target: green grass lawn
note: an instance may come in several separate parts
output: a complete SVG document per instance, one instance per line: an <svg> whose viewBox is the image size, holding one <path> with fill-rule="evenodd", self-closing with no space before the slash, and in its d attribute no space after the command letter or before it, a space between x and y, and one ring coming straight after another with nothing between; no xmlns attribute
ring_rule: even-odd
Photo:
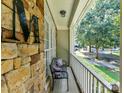
<svg viewBox="0 0 124 93"><path fill-rule="evenodd" d="M106 80L110 83L115 83L119 81L119 73L117 72L113 72L108 69L108 68L100 66L97 66L93 64L90 64L86 58L85 60L82 56L76 55L75 55L80 61L81 62L87 67L91 68L91 69L97 73Z"/></svg>
<svg viewBox="0 0 124 93"><path fill-rule="evenodd" d="M120 51L113 51L112 54L115 55L120 56Z"/></svg>
<svg viewBox="0 0 124 93"><path fill-rule="evenodd" d="M117 72L113 72L108 69L108 68L101 66L94 66L99 69L109 76L111 78L116 81L119 81L119 73Z"/></svg>

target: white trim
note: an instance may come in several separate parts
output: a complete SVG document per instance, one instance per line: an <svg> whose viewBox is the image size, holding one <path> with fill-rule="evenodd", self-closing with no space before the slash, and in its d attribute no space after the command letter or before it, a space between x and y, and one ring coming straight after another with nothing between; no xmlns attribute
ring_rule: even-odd
<svg viewBox="0 0 124 93"><path fill-rule="evenodd" d="M79 4L80 2L80 4L77 9L76 11L80 11L79 10L81 11L77 13L75 11L75 15L74 16L71 24L70 27L71 28L75 26L75 24L79 23L81 20L85 15L88 10L93 6L94 6L95 2L95 0L83 0L87 2L82 2L82 0L80 0ZM85 3L84 7L82 7L81 3Z"/></svg>
<svg viewBox="0 0 124 93"><path fill-rule="evenodd" d="M70 29L66 26L57 26L57 30L68 30Z"/></svg>
<svg viewBox="0 0 124 93"><path fill-rule="evenodd" d="M45 20L47 24L44 24L46 29L45 28L45 33L48 37L47 39L46 36L44 40L45 42L45 51L44 49L45 55L45 59L47 72L48 77L50 75L49 64L51 64L52 58L55 57L56 57L56 25L55 25L49 10L47 5L45 1L45 9L44 20L45 18L44 22ZM48 25L47 27L45 26ZM47 43L48 41L48 45Z"/></svg>
<svg viewBox="0 0 124 93"><path fill-rule="evenodd" d="M89 0L88 4L87 5L84 9L81 14L78 18L75 24L81 23L80 22L84 17L86 13L87 13L89 9L91 9L92 6L93 8L95 4L95 0Z"/></svg>
<svg viewBox="0 0 124 93"><path fill-rule="evenodd" d="M83 8L80 6L76 11L81 8L82 8L82 9L77 18L75 17L73 17L73 19L69 29L70 29L70 53L72 53L73 55L74 49L74 34L75 28L80 22L83 18L88 10L92 7L94 6L95 2L95 0L86 0L88 1L84 3L86 3L86 6ZM75 11L75 13L76 13L76 12Z"/></svg>
<svg viewBox="0 0 124 93"><path fill-rule="evenodd" d="M70 29L70 53L71 53L75 52L73 51L74 49L74 41L73 43L74 39L74 27Z"/></svg>

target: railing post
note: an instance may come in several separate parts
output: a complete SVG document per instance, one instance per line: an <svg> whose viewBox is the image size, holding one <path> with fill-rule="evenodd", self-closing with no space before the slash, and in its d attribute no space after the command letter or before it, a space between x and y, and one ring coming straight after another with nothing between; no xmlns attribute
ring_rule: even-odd
<svg viewBox="0 0 124 93"><path fill-rule="evenodd" d="M85 84L86 88L85 93L87 93L87 72L88 72L86 68L85 73L85 77L86 83Z"/></svg>
<svg viewBox="0 0 124 93"><path fill-rule="evenodd" d="M98 82L98 93L101 93L101 84L102 83Z"/></svg>
<svg viewBox="0 0 124 93"><path fill-rule="evenodd" d="M116 84L112 84L112 93L119 93L119 86Z"/></svg>
<svg viewBox="0 0 124 93"><path fill-rule="evenodd" d="M95 76L93 80L94 82L93 81L94 85L93 89L94 88L93 90L95 91L92 93L96 93L96 86L97 82Z"/></svg>
<svg viewBox="0 0 124 93"><path fill-rule="evenodd" d="M86 93L86 69L84 67L84 93Z"/></svg>
<svg viewBox="0 0 124 93"><path fill-rule="evenodd" d="M85 68L83 68L83 82L84 80L83 85L83 90L85 93Z"/></svg>
<svg viewBox="0 0 124 93"><path fill-rule="evenodd" d="M104 89L104 93L107 93L107 87L106 89L103 85Z"/></svg>
<svg viewBox="0 0 124 93"><path fill-rule="evenodd" d="M90 72L90 93L93 93L93 77Z"/></svg>
<svg viewBox="0 0 124 93"><path fill-rule="evenodd" d="M103 79L105 78L101 78L99 75L98 76L96 72L92 71L93 70L87 67L81 63L80 62L79 60L74 57L75 59L76 60L72 59L74 60L72 64L72 61L71 64L73 68L78 80L80 85L82 85L79 87L81 87L83 92L86 93L120 93L119 85L117 84L111 84L108 82ZM80 64L77 64L78 63ZM79 66L80 65L82 66Z"/></svg>
<svg viewBox="0 0 124 93"><path fill-rule="evenodd" d="M87 72L87 79L88 77L87 86L87 92L90 93L89 90L90 90L89 87L90 83L89 85L90 78L90 74L91 73Z"/></svg>

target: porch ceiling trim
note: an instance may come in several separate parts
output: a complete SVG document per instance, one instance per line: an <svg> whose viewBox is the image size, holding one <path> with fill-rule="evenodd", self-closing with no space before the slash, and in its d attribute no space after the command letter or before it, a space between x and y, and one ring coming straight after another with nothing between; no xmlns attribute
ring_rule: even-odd
<svg viewBox="0 0 124 93"><path fill-rule="evenodd" d="M68 23L65 22L64 26L63 23L64 18L63 20L59 18L58 18L54 16L59 16L55 14L53 16L53 13L57 13L58 10L62 8L58 7L60 8L57 10L54 10L55 6L54 8L55 4L55 1L51 2L53 1L46 0L46 3L48 7L54 23L56 27L56 30L68 30L73 27L74 27L75 24L79 23L86 13L88 9L92 6L95 0L74 0L74 2L70 4L73 4L72 7L70 14L68 14L69 19L67 18L66 18L68 21ZM62 25L61 23L62 20ZM58 20L60 21L57 21Z"/></svg>
<svg viewBox="0 0 124 93"><path fill-rule="evenodd" d="M72 28L77 24L80 23L80 22L83 18L89 9L94 6L95 2L95 0L87 0L87 1L84 7L82 8L81 6L75 11L78 11L78 9L83 8L82 9L80 13L78 13L78 15L73 17L73 18L72 22L71 22L69 27Z"/></svg>
<svg viewBox="0 0 124 93"><path fill-rule="evenodd" d="M55 26L56 32L57 30L57 26L55 22L54 18L51 11L47 0L46 0L46 4L50 13L51 16L53 20L53 22Z"/></svg>
<svg viewBox="0 0 124 93"><path fill-rule="evenodd" d="M48 4L46 5L48 5L52 15L54 19L54 21L56 25L57 30L67 30L70 28L68 26L70 18L72 11L72 10L75 0L62 0L58 1L54 0L50 1L52 0L46 0ZM65 10L66 12L66 16L62 18L59 12L61 11L59 10Z"/></svg>
<svg viewBox="0 0 124 93"><path fill-rule="evenodd" d="M72 12L71 10L71 15L69 21L68 27L70 27L71 24L74 17L74 15L76 11L80 0L75 0L74 4L73 5Z"/></svg>

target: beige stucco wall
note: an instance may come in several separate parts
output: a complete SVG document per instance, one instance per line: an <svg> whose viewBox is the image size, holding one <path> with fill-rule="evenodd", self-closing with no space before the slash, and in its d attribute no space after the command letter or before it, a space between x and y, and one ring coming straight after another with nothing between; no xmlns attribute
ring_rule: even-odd
<svg viewBox="0 0 124 93"><path fill-rule="evenodd" d="M68 61L69 57L68 55L69 51L69 31L67 30L58 30L57 33L57 49L56 47L57 51L57 57L61 57L68 65L69 59Z"/></svg>

